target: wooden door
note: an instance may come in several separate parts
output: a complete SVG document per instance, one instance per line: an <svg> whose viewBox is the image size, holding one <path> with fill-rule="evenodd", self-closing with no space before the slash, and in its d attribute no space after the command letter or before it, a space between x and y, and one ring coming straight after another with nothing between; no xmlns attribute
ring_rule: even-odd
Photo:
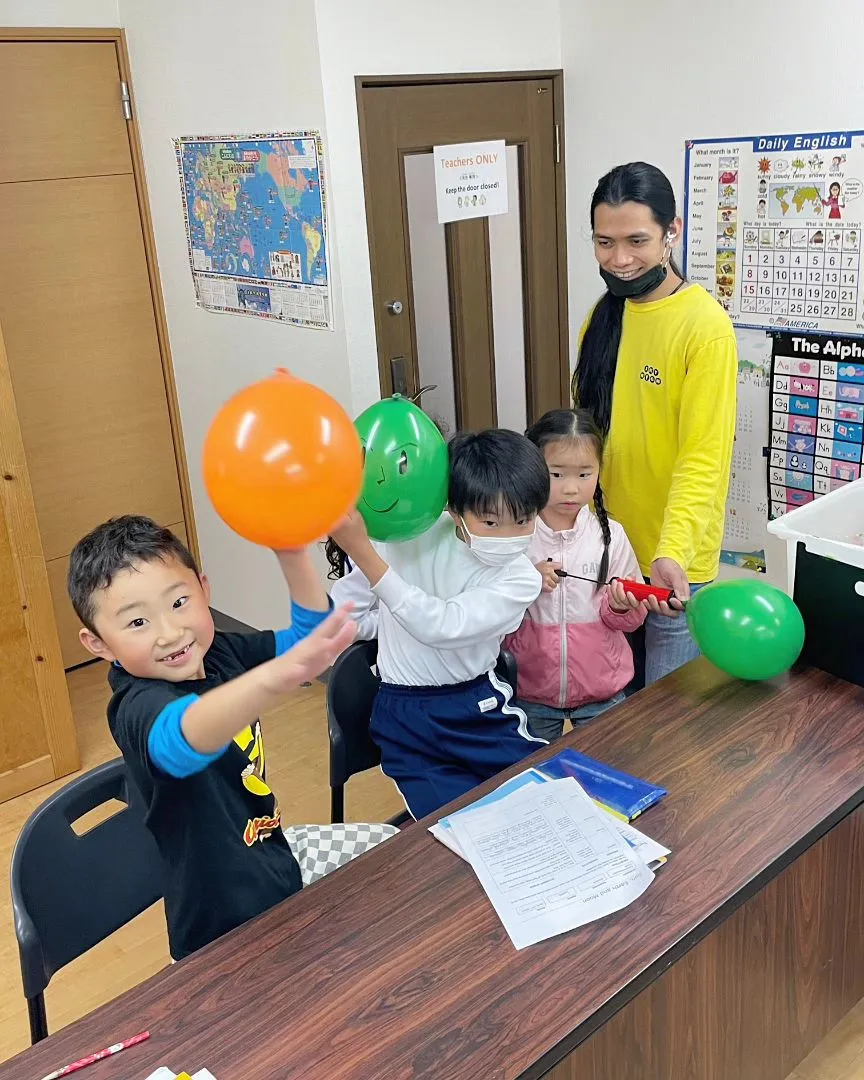
<svg viewBox="0 0 864 1080"><path fill-rule="evenodd" d="M89 658L77 641L78 623L66 599L65 580L69 553L76 540L101 520L132 511L182 530L185 519L177 445L169 408L169 392L147 252L129 130L122 106L118 41L0 41L0 99L17 103L0 115L0 320L66 668Z"/></svg>
<svg viewBox="0 0 864 1080"><path fill-rule="evenodd" d="M39 536L37 516L28 479L26 460L17 420L2 333L0 326L0 647L3 653L0 668L0 803L75 770L79 763L77 742L52 608L52 601Z"/></svg>
<svg viewBox="0 0 864 1080"><path fill-rule="evenodd" d="M567 322L561 79L559 72L417 80L396 85L400 80L358 79L358 97L381 389L384 396L398 390L415 394L427 382L447 384L423 398L424 406L435 400L444 419L458 427L518 426L568 401L569 364ZM505 140L509 157L510 250L494 241L502 219L482 218L439 226L430 218L433 147L486 140ZM496 272L510 276L510 295L496 290ZM438 258L440 269L430 275L429 267Z"/></svg>
<svg viewBox="0 0 864 1080"><path fill-rule="evenodd" d="M129 513L147 514L195 544L194 529L137 134L128 117L128 64L121 30L0 30L0 100L15 106L0 110L0 513L0 633L5 659L0 681L0 801L76 769L77 743L63 669L91 658L78 643L79 624L66 597L65 581L71 549L81 536L106 518Z"/></svg>

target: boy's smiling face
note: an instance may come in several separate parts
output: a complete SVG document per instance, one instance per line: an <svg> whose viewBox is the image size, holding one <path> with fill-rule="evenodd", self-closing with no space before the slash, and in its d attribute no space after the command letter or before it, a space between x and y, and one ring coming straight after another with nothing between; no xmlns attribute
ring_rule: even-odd
<svg viewBox="0 0 864 1080"><path fill-rule="evenodd" d="M209 583L174 557L138 562L134 568L118 572L108 587L94 593L96 635L86 628L79 631L82 644L93 654L110 662L116 661L130 674L138 677L177 682L204 678L204 658L214 639L215 629L209 607L210 595Z"/></svg>

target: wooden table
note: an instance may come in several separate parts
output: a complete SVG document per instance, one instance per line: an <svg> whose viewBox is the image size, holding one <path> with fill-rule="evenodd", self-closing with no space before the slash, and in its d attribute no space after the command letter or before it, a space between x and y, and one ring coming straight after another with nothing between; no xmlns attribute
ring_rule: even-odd
<svg viewBox="0 0 864 1080"><path fill-rule="evenodd" d="M618 915L516 953L469 867L417 825L301 894L1 1067L0 1078L37 1079L52 1069L146 1027L152 1040L80 1074L88 1080L141 1080L160 1064L191 1071L206 1065L219 1080L396 1080L409 1077L460 1080L549 1077L562 1080L782 1080L864 993L864 691L813 669L757 685L731 681L700 660L564 740L567 744L668 787L670 796L640 819L641 828L674 851L644 896Z"/></svg>

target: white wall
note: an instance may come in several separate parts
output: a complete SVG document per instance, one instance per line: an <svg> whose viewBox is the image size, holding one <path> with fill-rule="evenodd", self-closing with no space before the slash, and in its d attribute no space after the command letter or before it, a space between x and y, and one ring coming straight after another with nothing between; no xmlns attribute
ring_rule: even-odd
<svg viewBox="0 0 864 1080"><path fill-rule="evenodd" d="M354 408L358 412L380 397L354 77L358 75L494 71L559 68L561 64L558 0L537 0L528 7L520 0L440 0L435 5L404 0L317 0L316 7L331 173L332 215L338 231L346 339Z"/></svg>
<svg viewBox="0 0 864 1080"><path fill-rule="evenodd" d="M147 179L203 563L214 587L214 606L256 626L275 626L286 623L286 596L272 555L239 539L215 516L201 482L201 449L208 425L219 406L237 390L283 366L319 385L350 409L334 230L329 232L331 288L337 331L308 330L248 317L209 313L196 307L188 259L179 181L171 138L187 135L243 133L325 127L313 0L255 0L256 18L242 19L234 0L121 0L121 18L128 38L138 119L142 137Z"/></svg>
<svg viewBox="0 0 864 1080"><path fill-rule="evenodd" d="M0 0L0 26L11 27L46 27L51 26L74 27L115 27L119 25L118 0Z"/></svg>
<svg viewBox="0 0 864 1080"><path fill-rule="evenodd" d="M561 0L561 27L566 89L568 224L571 349L586 313L602 290L590 244L588 213L591 193L601 175L612 166L641 158L657 165L669 175L680 199L683 192L684 140L694 138L861 128L864 111L864 70L860 56L864 30L864 5L847 0L821 14L803 0L785 4L730 0L720 9L681 0L668 0L652 5L636 0L622 0L612 9L602 4Z"/></svg>

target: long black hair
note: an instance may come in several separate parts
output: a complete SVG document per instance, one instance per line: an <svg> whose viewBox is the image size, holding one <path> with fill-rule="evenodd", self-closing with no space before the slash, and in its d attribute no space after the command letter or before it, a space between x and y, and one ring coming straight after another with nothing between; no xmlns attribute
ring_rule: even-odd
<svg viewBox="0 0 864 1080"><path fill-rule="evenodd" d="M557 442L587 440L593 445L598 461L602 464L604 440L602 433L589 412L582 408L573 410L553 410L546 413L526 431L526 437L544 453L547 446ZM611 531L601 486L598 480L594 496L594 510L600 526L603 540L603 550L595 592L600 590L606 581L609 569L609 550L611 543Z"/></svg>
<svg viewBox="0 0 864 1080"><path fill-rule="evenodd" d="M576 369L572 378L571 389L574 405L589 410L604 436L608 434L610 425L613 387L621 336L623 314L625 301L607 291L595 307L581 344ZM618 166L601 178L591 199L591 222L593 230L596 210L599 205L619 206L628 201L648 206L658 226L667 231L676 218L675 196L670 181L658 168L642 161ZM674 259L670 258L669 267L678 277L683 277Z"/></svg>

